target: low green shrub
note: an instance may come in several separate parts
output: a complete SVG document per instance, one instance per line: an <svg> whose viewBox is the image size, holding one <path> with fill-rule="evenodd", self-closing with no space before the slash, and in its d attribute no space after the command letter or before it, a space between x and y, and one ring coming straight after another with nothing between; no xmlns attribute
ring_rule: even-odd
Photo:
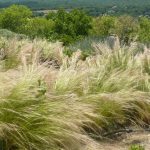
<svg viewBox="0 0 150 150"><path fill-rule="evenodd" d="M131 150L144 150L146 149L142 146L138 145L133 145L128 149Z"/></svg>

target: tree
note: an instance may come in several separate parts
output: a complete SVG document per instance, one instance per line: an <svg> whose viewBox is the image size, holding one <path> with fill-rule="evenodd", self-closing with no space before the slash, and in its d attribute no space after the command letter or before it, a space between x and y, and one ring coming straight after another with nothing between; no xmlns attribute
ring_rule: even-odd
<svg viewBox="0 0 150 150"><path fill-rule="evenodd" d="M138 35L139 24L137 19L131 16L125 15L118 17L117 20L116 25L114 31L114 33L118 35L121 41L122 41L127 44L128 44L135 39L136 39L136 38Z"/></svg>
<svg viewBox="0 0 150 150"><path fill-rule="evenodd" d="M91 17L90 17L87 15L86 14L84 11L81 11L77 9L74 9L70 14L70 20L72 17L72 23L73 23L76 35L77 36L82 36L80 35L85 36L87 36L89 34L89 30L92 28L91 21L92 21Z"/></svg>
<svg viewBox="0 0 150 150"><path fill-rule="evenodd" d="M91 32L92 35L98 35L96 36L106 37L111 34L115 27L116 21L117 21L116 17L112 16L110 16L106 15L108 16L104 16L98 17L93 19L93 23L91 24L93 24L93 28Z"/></svg>
<svg viewBox="0 0 150 150"><path fill-rule="evenodd" d="M28 19L25 26L22 26L22 30L21 28L23 34L25 34L33 38L38 37L49 39L51 39L54 31L54 21L52 20L48 20L45 18L35 17L37 18Z"/></svg>
<svg viewBox="0 0 150 150"><path fill-rule="evenodd" d="M139 20L140 27L139 34L139 39L140 41L148 44L149 42L150 44L150 19L149 19L145 17L141 17Z"/></svg>
<svg viewBox="0 0 150 150"><path fill-rule="evenodd" d="M90 30L92 26L91 25L91 17L87 15L82 11L78 10L77 9L70 12L66 12L65 10L61 9L56 13L52 13L48 14L47 19L53 19L55 23L54 31L55 31L57 35L56 36L57 40L58 39L65 43L63 44L68 44L73 42L83 37L88 35Z"/></svg>
<svg viewBox="0 0 150 150"><path fill-rule="evenodd" d="M0 12L0 28L2 28L2 14Z"/></svg>
<svg viewBox="0 0 150 150"><path fill-rule="evenodd" d="M52 12L54 11L50 12L46 15L46 19L49 20L50 19L55 20L57 17L57 12Z"/></svg>
<svg viewBox="0 0 150 150"><path fill-rule="evenodd" d="M26 22L28 18L30 18L32 15L32 11L28 8L26 6L18 5L13 5L3 10L1 14L2 15L1 24L2 28L10 30L15 32L19 32L20 31L20 27L24 25L25 25Z"/></svg>
<svg viewBox="0 0 150 150"><path fill-rule="evenodd" d="M56 33L61 35L65 34L63 35L68 35L74 37L75 35L75 31L73 22L73 18L71 18L71 15L64 10L59 10L57 13L57 18L53 20L55 20L55 29Z"/></svg>

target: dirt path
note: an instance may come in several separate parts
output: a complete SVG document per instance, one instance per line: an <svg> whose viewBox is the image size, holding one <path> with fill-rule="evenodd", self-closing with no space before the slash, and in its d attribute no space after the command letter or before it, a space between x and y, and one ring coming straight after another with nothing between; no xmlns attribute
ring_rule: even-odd
<svg viewBox="0 0 150 150"><path fill-rule="evenodd" d="M150 150L150 132L139 132L135 133L125 134L122 136L125 138L118 140L120 139L116 140L110 140L106 142L106 141L101 142L97 142L92 140L87 141L88 144L82 149L85 150L129 150L129 147L132 145L140 145L144 147L145 149L146 150Z"/></svg>

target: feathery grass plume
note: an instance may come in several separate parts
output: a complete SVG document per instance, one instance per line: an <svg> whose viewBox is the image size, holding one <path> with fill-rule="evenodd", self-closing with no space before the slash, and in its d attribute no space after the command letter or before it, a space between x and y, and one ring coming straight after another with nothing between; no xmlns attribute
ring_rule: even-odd
<svg viewBox="0 0 150 150"><path fill-rule="evenodd" d="M60 42L54 43L49 42L45 40L34 39L36 40L31 41L33 42L23 40L23 44L21 52L21 59L24 66L26 65L24 64L31 64L35 63L37 64L41 64L45 63L46 65L46 67L50 67L59 68L62 63L63 55L63 47L61 43Z"/></svg>
<svg viewBox="0 0 150 150"><path fill-rule="evenodd" d="M68 69L64 71L60 72L62 71L59 71L56 81L54 85L54 92L58 94L64 94L69 93L67 94L71 93L69 94L74 93L81 94L83 93L82 80L84 76L84 74L82 74L70 68L71 69Z"/></svg>
<svg viewBox="0 0 150 150"><path fill-rule="evenodd" d="M6 93L1 93L0 96L0 140L3 145L4 149L25 149L23 150L33 149L37 150L54 149L54 150L62 148L67 149L79 149L79 147L82 142L87 137L81 134L81 130L79 125L81 122L80 117L75 117L79 112L83 120L82 110L86 109L86 107L79 105L78 102L70 101L70 99L74 100L74 97L66 97L62 96L54 97L50 95L49 96L45 96L46 90L41 81L39 83L40 78L39 74L40 74L39 70L34 69L31 66L31 69L25 71L22 75L19 81ZM5 85L7 87L7 81Z"/></svg>
<svg viewBox="0 0 150 150"><path fill-rule="evenodd" d="M88 102L94 109L94 116L89 116L89 118L95 118L91 120L94 121L94 127L87 123L85 128L88 130L92 129L98 131L94 128L102 129L99 131L109 131L130 125L136 124L141 125L150 124L148 123L149 111L149 97L147 92L149 92L149 76L145 74L142 70L144 70L140 67L144 64L141 60L139 65L139 58L135 54L130 48L125 47L111 51L106 47L107 51L104 51L100 46L104 47L103 44L97 47L97 54L99 55L87 58L84 62L79 60L76 53L70 58L68 58L66 68L62 68L59 72L54 86L54 91L58 94L63 94L74 93L81 97L81 101L85 97L90 97ZM105 98L100 95L104 93L107 93ZM98 99L95 97L99 96L96 94L100 94ZM96 99L94 104L92 99ZM101 135L101 132L98 134Z"/></svg>
<svg viewBox="0 0 150 150"><path fill-rule="evenodd" d="M87 122L84 127L87 132L89 132L90 135L94 137L98 137L109 135L109 133L116 133L113 131L119 131L119 129L125 129L129 127L135 126L146 127L149 123L150 119L150 102L149 93L141 92L128 92L122 91L117 93L111 94L103 94L91 95L83 97L80 99L85 103L87 103L93 105L94 113L98 115L93 116L89 115L87 116L92 120L90 124ZM93 120L94 123L92 123Z"/></svg>
<svg viewBox="0 0 150 150"><path fill-rule="evenodd" d="M81 95L83 94L84 86L82 82L82 81L84 82L83 78L85 78L87 74L86 69L85 72L82 70L82 67L80 63L81 62L80 59L81 53L82 52L78 51L74 53L71 58L65 57L62 65L56 77L56 80L53 86L53 91L58 94L75 93Z"/></svg>
<svg viewBox="0 0 150 150"><path fill-rule="evenodd" d="M56 65L53 67L58 67L62 64L63 54L63 47L61 43L59 42L55 43L51 43L47 41L35 39L36 40L31 41L28 39L23 39L19 40L16 38L12 39L8 39L1 37L0 38L0 53L1 67L2 65L4 69L7 69L14 68L21 64L22 65L24 66L27 65L34 63L42 63L46 61L53 61L53 63L48 64L51 65Z"/></svg>
<svg viewBox="0 0 150 150"><path fill-rule="evenodd" d="M60 66L62 64L63 54L63 44L60 42L54 42L56 43L49 42L45 40L39 40L35 41L35 43L36 47L40 48L40 60L43 62L47 61L51 61L54 60L56 64Z"/></svg>
<svg viewBox="0 0 150 150"><path fill-rule="evenodd" d="M102 62L100 63L107 63L109 71L110 70L111 70L115 68L122 69L126 69L128 67L132 67L130 66L134 64L134 58L133 60L134 54L133 56L134 52L134 51L129 48L131 47L127 47L123 46L117 49L111 50L106 43L97 43L99 44L94 44L96 54L99 55L101 55L101 60L98 60ZM103 62L104 61L106 62Z"/></svg>
<svg viewBox="0 0 150 150"><path fill-rule="evenodd" d="M145 55L143 59L142 64L143 72L148 74L149 76L150 74L150 55Z"/></svg>
<svg viewBox="0 0 150 150"><path fill-rule="evenodd" d="M14 39L9 40L5 38L1 37L0 40L0 54L1 68L8 70L7 69L15 68L20 62L19 58L18 57L20 49L21 44L20 46L20 44L17 40L17 39L14 38Z"/></svg>
<svg viewBox="0 0 150 150"><path fill-rule="evenodd" d="M58 73L58 74L54 88L55 91L64 92L82 93L115 92L122 90L136 89L140 89L140 86L147 86L144 82L145 77L143 73L142 75L141 68L141 66L137 63L132 51L130 49L126 49L126 47L112 51L106 46L102 44L96 45L95 45L97 53L97 55L92 57L88 57L85 61L81 61L80 58L80 51L78 51L72 55L72 57L66 59L65 65L62 65L62 67ZM141 90L143 90L142 87Z"/></svg>

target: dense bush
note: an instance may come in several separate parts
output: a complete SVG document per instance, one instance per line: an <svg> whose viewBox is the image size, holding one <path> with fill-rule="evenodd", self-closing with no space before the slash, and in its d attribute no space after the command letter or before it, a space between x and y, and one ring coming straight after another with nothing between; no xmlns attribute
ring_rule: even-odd
<svg viewBox="0 0 150 150"><path fill-rule="evenodd" d="M133 41L137 40L138 35L139 25L138 19L130 16L124 15L119 17L118 16L116 23L114 31L114 33L118 35L120 39L121 40L125 43L129 44L130 43Z"/></svg>
<svg viewBox="0 0 150 150"><path fill-rule="evenodd" d="M93 0L95 1L87 0L45 0L44 1L38 0L0 0L0 8L7 7L14 3L25 5L26 5L35 10L39 10L52 9L56 10L63 7L63 8L68 9L80 8L85 10L89 12L91 15L96 16L104 14L111 14L116 15L129 14L134 16L145 15L150 15L150 9L149 11L150 5L150 4L149 0L142 0L144 1L138 0L134 1L130 0L124 1L126 0L118 0L120 1L114 0ZM42 13L38 14L41 15L41 14Z"/></svg>
<svg viewBox="0 0 150 150"><path fill-rule="evenodd" d="M15 32L21 32L20 29L22 26L26 25L27 19L31 17L32 15L32 13L30 9L25 6L21 6L13 5L8 8L4 9L1 13L1 19L0 19L1 21L0 26L1 24L1 28L7 29Z"/></svg>
<svg viewBox="0 0 150 150"><path fill-rule="evenodd" d="M51 40L58 40L64 43L64 45L68 45L77 41L79 41L90 35L91 36L97 36L101 38L105 38L112 34L117 34L120 40L128 45L132 41L138 40L145 43L148 43L150 39L149 37L150 33L149 29L150 19L146 18L147 17L135 18L127 15L121 16L116 17L116 16L103 15L93 19L83 11L76 9L68 12L62 9L55 12L51 12L45 16L41 17L34 17L30 9L25 6L13 5L5 9L0 12L0 28L7 29L18 33L22 33L32 38L38 37L41 38L45 38Z"/></svg>
<svg viewBox="0 0 150 150"><path fill-rule="evenodd" d="M51 20L46 20L45 18L41 18L35 17L37 18L28 19L26 23L26 25L21 27L22 28L21 31L23 34L27 35L32 38L40 37L41 38L52 39L52 37L54 33L54 22Z"/></svg>
<svg viewBox="0 0 150 150"><path fill-rule="evenodd" d="M88 35L89 33L89 29L91 29L91 18L84 13L83 11L75 10L74 10L70 12L69 13L64 10L59 10L56 14L52 13L51 13L47 15L47 19L51 19L54 20L55 24L54 30L57 35L56 34L56 38L60 40L66 44L71 43L83 37Z"/></svg>
<svg viewBox="0 0 150 150"><path fill-rule="evenodd" d="M140 18L140 22L139 20L140 25L139 36L139 40L143 42L148 44L149 42L150 44L150 19L146 18L147 17L144 17Z"/></svg>
<svg viewBox="0 0 150 150"><path fill-rule="evenodd" d="M93 20L93 28L91 32L92 35L97 35L102 37L106 37L112 34L114 34L118 35L119 39L125 43L127 43L127 44L135 40L137 40L138 36L142 36L139 34L138 33L140 24L139 26L139 24L138 19L134 18L130 16L125 15L123 16L118 17L110 16L104 16L98 17L94 19Z"/></svg>
<svg viewBox="0 0 150 150"><path fill-rule="evenodd" d="M92 34L94 35L98 35L104 37L109 36L112 32L113 29L115 29L115 25L117 20L117 18L112 16L103 16L95 18L93 20L93 27Z"/></svg>
<svg viewBox="0 0 150 150"><path fill-rule="evenodd" d="M56 13L51 13L46 16L46 18L34 17L36 18L32 17L31 18L32 14L31 10L24 6L20 6L14 5L3 10L0 15L0 27L6 29L19 33L22 33L27 35L33 38L36 37L45 38L51 40L58 40L62 41L65 45L71 43L88 35L89 33L89 29L91 29L91 18L82 11L78 10L74 10L70 12L69 13L64 10L60 10Z"/></svg>

